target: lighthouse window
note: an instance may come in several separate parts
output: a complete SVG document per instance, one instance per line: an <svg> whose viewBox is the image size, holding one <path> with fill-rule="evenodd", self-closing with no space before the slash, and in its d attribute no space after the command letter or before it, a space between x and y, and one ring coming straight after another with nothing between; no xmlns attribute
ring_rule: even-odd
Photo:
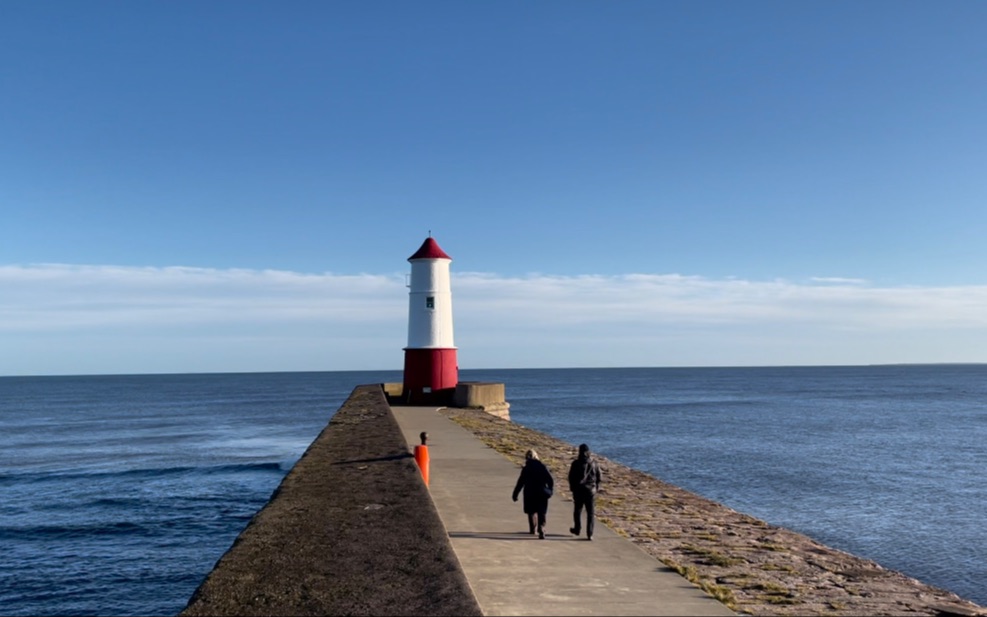
<svg viewBox="0 0 987 617"><path fill-rule="evenodd" d="M426 308L430 309L434 309L435 307L434 297L426 297Z"/></svg>

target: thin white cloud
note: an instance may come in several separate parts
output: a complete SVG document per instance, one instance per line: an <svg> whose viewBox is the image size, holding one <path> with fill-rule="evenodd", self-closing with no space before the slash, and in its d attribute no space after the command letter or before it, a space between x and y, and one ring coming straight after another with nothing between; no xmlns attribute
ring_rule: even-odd
<svg viewBox="0 0 987 617"><path fill-rule="evenodd" d="M904 327L987 327L987 286L878 288L857 283L840 285L799 284L780 280L773 281L717 280L693 276L636 274L606 277L601 276L501 278L470 274L455 278L456 297L462 299L456 308L545 327L555 324L589 325L628 322L647 324L756 324L769 322L812 323L841 327L886 329Z"/></svg>
<svg viewBox="0 0 987 617"><path fill-rule="evenodd" d="M842 285L866 285L868 281L864 279L854 278L832 277L812 277L810 280L815 283Z"/></svg>
<svg viewBox="0 0 987 617"><path fill-rule="evenodd" d="M781 280L759 281L664 274L505 277L486 273L452 273L455 338L467 367L789 364L987 360L987 286L877 287L859 279L823 277L800 283ZM305 274L285 271L173 267L157 268L41 264L0 266L0 374L226 370L336 370L398 367L405 342L408 293L404 274L374 275ZM84 369L71 368L74 356L87 357Z"/></svg>
<svg viewBox="0 0 987 617"><path fill-rule="evenodd" d="M43 264L26 266L0 266L0 330L45 329L67 329L91 327L134 327L157 328L180 325L247 323L269 325L281 322L311 321L353 323L378 322L399 319L404 311L394 300L401 298L404 278L397 276L309 274L270 270L214 269L178 267L150 268Z"/></svg>

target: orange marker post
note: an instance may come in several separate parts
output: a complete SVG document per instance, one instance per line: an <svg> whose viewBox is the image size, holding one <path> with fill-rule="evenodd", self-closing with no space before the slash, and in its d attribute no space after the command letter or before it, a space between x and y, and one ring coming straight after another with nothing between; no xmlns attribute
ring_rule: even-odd
<svg viewBox="0 0 987 617"><path fill-rule="evenodd" d="M414 447L414 457L420 469L425 485L429 486L429 456L427 442L427 433L423 431L420 435L421 444Z"/></svg>

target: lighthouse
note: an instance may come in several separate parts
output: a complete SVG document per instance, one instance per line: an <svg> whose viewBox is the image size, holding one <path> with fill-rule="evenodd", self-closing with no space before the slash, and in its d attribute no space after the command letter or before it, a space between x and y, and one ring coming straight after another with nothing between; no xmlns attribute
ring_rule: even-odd
<svg viewBox="0 0 987 617"><path fill-rule="evenodd" d="M408 260L411 264L409 297L408 345L404 348L403 399L410 404L445 403L452 400L458 381L457 349L454 344L450 276L451 257L442 250L430 234L422 245Z"/></svg>

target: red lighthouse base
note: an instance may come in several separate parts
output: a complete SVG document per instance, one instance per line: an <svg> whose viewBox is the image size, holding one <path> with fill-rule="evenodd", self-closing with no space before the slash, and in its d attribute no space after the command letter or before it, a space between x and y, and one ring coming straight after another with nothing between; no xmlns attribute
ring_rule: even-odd
<svg viewBox="0 0 987 617"><path fill-rule="evenodd" d="M431 348L425 349L405 348L405 360L403 378L403 391L402 398L405 403L413 405L450 404L458 381L458 371L457 350L453 348Z"/></svg>

